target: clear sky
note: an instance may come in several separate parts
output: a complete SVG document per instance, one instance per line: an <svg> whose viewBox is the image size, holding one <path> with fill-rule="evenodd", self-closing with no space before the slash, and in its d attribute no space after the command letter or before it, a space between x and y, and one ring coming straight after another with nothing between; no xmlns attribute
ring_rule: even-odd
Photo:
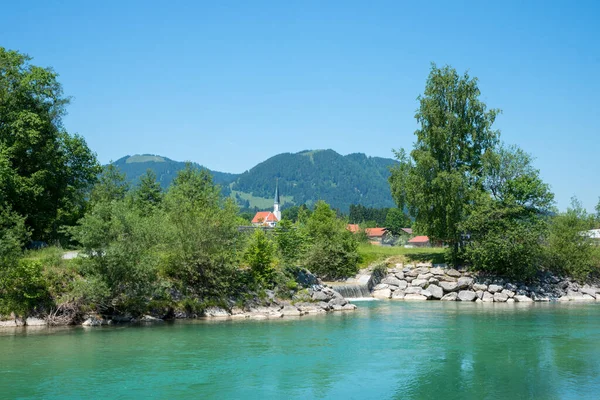
<svg viewBox="0 0 600 400"><path fill-rule="evenodd" d="M552 185L560 209L564 209L575 194L590 211L598 201L600 188L600 1L430 1L426 2L378 1L155 1L5 1L0 8L0 46L30 54L36 65L51 66L58 72L66 94L73 97L65 123L68 131L82 134L103 163L131 154L148 153L163 155L176 160L192 160L216 170L239 173L280 152L331 148L343 154L362 152L372 156L393 157L392 148L411 147L414 141L416 98L422 92L431 62L450 65L479 78L483 100L491 107L504 110L496 123L505 142L518 145L534 155L543 178Z"/></svg>

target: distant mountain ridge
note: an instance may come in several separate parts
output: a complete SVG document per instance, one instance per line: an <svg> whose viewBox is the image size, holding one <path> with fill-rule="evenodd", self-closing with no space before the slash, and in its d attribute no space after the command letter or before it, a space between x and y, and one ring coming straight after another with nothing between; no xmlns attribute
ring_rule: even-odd
<svg viewBox="0 0 600 400"><path fill-rule="evenodd" d="M311 207L317 200L323 200L346 213L351 204L360 204L369 207L394 207L388 182L389 168L397 162L392 159L367 156L361 153L355 153L343 156L332 150L308 150L297 153L284 153L276 155L258 164L249 170L240 174L233 174L209 170L213 176L216 183L222 186L224 195L234 197L243 208L252 208L267 209L272 207L276 182L278 180L283 206L306 204ZM124 157L112 163L123 172L131 183L135 184L148 168L155 172L162 187L166 188L186 163L172 160L162 156L145 154ZM199 168L207 168L196 163L191 163Z"/></svg>

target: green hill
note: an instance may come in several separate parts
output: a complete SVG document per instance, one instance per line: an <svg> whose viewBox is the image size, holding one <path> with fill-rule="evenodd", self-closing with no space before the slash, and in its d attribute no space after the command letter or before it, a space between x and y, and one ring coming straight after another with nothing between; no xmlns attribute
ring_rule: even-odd
<svg viewBox="0 0 600 400"><path fill-rule="evenodd" d="M347 213L351 204L359 204L369 207L394 207L388 183L389 169L395 162L391 159L372 157L359 153L343 156L332 150L315 150L296 153L283 153L270 158L241 174L233 174L211 171L215 181L223 187L223 194L235 198L242 207L266 209L271 207L276 182L278 179L283 206L306 204L310 206L318 200L324 200L333 206ZM114 163L123 172L131 182L135 183L148 168L153 169L163 187L167 187L185 163L171 160L165 157L150 155L137 155L121 158Z"/></svg>

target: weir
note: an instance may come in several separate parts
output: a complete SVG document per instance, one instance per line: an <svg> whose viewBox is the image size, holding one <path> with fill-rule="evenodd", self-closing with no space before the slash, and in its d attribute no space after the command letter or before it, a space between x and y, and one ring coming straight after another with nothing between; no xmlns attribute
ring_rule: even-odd
<svg viewBox="0 0 600 400"><path fill-rule="evenodd" d="M373 280L371 275L359 275L355 278L342 284L333 284L332 287L344 297L348 299L367 298L371 298L371 290L374 285Z"/></svg>

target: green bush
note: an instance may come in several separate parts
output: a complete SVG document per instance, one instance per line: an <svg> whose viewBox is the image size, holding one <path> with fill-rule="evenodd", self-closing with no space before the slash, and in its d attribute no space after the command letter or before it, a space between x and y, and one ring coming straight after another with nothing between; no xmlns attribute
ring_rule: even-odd
<svg viewBox="0 0 600 400"><path fill-rule="evenodd" d="M17 315L28 316L35 308L40 309L49 304L50 298L43 275L43 266L41 262L37 260L20 260L16 263L5 267L0 276L0 313L7 314L14 311Z"/></svg>
<svg viewBox="0 0 600 400"><path fill-rule="evenodd" d="M250 268L256 281L265 285L270 288L274 282L275 274L275 257L274 259L275 248L273 244L262 229L256 229L250 239L244 254L244 259Z"/></svg>

